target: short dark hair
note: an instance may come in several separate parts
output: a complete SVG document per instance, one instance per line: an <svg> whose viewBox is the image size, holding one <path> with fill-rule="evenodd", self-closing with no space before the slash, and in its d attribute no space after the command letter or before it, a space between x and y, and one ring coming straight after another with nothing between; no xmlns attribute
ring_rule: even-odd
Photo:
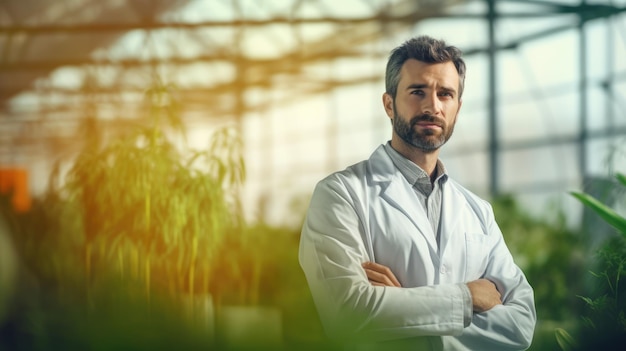
<svg viewBox="0 0 626 351"><path fill-rule="evenodd" d="M392 50L386 68L385 82L386 88L386 92L395 99L400 78L400 72L403 65L408 59L415 59L422 62L429 63L438 63L453 62L459 75L459 99L463 92L466 69L465 62L461 57L462 53L461 50L454 46L448 46L443 40L439 40L426 36L418 36L405 41L404 43Z"/></svg>

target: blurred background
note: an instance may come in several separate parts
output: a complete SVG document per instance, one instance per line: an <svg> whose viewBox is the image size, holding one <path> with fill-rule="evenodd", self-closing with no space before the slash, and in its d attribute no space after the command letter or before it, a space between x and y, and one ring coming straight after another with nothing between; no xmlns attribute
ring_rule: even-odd
<svg viewBox="0 0 626 351"><path fill-rule="evenodd" d="M129 349L154 348L162 333L136 340L114 326L130 309L118 307L119 316L103 306L131 305L140 317L153 312L154 299L178 302L159 304L174 326L181 306L189 304L194 327L171 335L168 341L239 347L235 340L249 339L274 349L295 343L313 348L325 343L296 260L298 235L309 197L317 181L329 174L368 157L378 145L390 139L391 128L383 109L384 71L389 51L413 35L427 34L463 49L468 67L463 107L453 137L440 154L451 175L476 193L492 200L510 248L536 290L540 320L534 349L556 349L555 329L561 327L573 333L587 325L589 302L576 296L611 296L620 307L616 284L626 260L621 256L603 267L596 252L617 232L568 193L573 190L587 192L623 215L626 211L624 191L614 175L626 172L626 0L606 0L169 0L3 0L0 4L0 186L6 223L0 243L0 347L29 349L106 344L99 331L112 329ZM229 308L242 305L271 308L255 312L261 320L274 320L276 327L264 335L252 333L255 317L226 317ZM139 318L130 323L148 330L170 327ZM604 274L610 286L596 293L594 277ZM95 314L102 325L87 327ZM80 338L69 336L74 327L82 331ZM111 291L120 292L112 302Z"/></svg>

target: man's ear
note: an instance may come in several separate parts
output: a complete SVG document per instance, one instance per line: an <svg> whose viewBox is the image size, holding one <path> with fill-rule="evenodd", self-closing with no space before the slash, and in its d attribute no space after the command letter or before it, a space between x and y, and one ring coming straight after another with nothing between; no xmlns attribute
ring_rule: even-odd
<svg viewBox="0 0 626 351"><path fill-rule="evenodd" d="M383 105L386 113L391 120L394 116L394 109L393 97L389 94L385 92L382 97Z"/></svg>

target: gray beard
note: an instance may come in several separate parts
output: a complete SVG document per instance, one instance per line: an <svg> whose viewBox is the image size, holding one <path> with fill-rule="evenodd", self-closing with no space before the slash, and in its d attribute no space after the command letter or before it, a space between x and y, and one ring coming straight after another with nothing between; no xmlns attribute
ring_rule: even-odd
<svg viewBox="0 0 626 351"><path fill-rule="evenodd" d="M436 151L448 141L452 134L455 125L451 125L449 129L442 127L442 133L436 137L432 137L436 134L431 130L427 130L422 133L416 132L413 127L416 124L421 121L433 121L437 119L429 115L414 116L408 124L405 120L394 111L393 127L395 132L404 142L417 148L425 152L430 153Z"/></svg>

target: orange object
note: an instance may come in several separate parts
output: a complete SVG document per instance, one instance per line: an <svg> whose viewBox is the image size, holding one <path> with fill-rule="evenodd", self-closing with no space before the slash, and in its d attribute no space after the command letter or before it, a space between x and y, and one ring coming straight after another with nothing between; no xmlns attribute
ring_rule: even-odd
<svg viewBox="0 0 626 351"><path fill-rule="evenodd" d="M0 193L3 194L8 194L10 191L12 187L13 171L13 169L0 169Z"/></svg>
<svg viewBox="0 0 626 351"><path fill-rule="evenodd" d="M32 205L28 185L28 174L27 170L18 168L10 168L8 169L0 169L0 193L5 194L12 194L11 199L12 206L15 212L22 213L29 211Z"/></svg>

